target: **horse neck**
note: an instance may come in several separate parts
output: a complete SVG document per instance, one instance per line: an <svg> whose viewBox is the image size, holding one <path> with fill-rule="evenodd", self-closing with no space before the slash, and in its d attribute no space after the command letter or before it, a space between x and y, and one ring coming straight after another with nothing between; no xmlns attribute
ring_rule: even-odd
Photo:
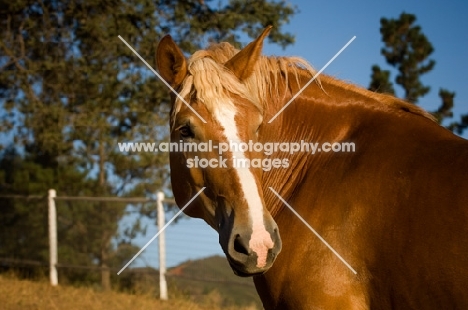
<svg viewBox="0 0 468 310"><path fill-rule="evenodd" d="M337 161L333 165L342 167L334 172L336 177L340 171L345 171L346 166L351 164L355 156L363 156L362 147L378 141L395 140L396 135L406 139L408 145L430 140L434 142L460 139L447 130L442 130L438 124L429 119L422 110L399 99L385 95L373 93L324 75L321 79L322 87L315 83L310 84L273 122L267 123L300 89L293 83L288 89L285 96L278 98L266 98L269 103L265 108L264 115L264 125L260 136L261 142L299 142L304 141L316 143L353 142L359 151L340 156L333 152L310 154L302 152L291 155L279 153L289 159L290 165L288 169L274 169L263 174L263 188L265 195L265 202L273 215L283 207L277 197L267 188L271 186L287 200L302 182L306 175L317 177L316 171L328 166L331 161ZM308 78L302 77L301 85L307 84ZM399 150L404 154L404 150L398 144L393 147Z"/></svg>
<svg viewBox="0 0 468 310"><path fill-rule="evenodd" d="M346 93L333 88L337 85L330 85L327 78L323 83L323 89L318 84L313 83L305 90L271 123L267 122L300 90L294 84L286 91L286 95L280 98L268 98L269 105L265 106L263 127L260 134L261 143L271 142L288 143L294 142L299 143L303 142L310 143L339 142L348 141L357 119L342 102L347 102ZM280 152L272 154L270 158L286 158L289 162L289 167L273 169L264 173L262 180L265 202L273 216L279 212L284 206L268 187L273 187L286 201L301 183L307 173L314 173L314 169L322 167L320 161L328 161L332 154L311 154L307 152L300 152L293 154ZM305 84L308 80L302 79L301 85ZM332 94L323 90L334 90Z"/></svg>

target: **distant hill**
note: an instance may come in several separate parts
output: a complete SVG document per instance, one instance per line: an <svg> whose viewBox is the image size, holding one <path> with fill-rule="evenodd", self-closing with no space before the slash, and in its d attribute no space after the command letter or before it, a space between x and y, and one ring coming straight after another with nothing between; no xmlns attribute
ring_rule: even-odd
<svg viewBox="0 0 468 310"><path fill-rule="evenodd" d="M213 256L207 258L185 262L168 270L167 275L170 294L171 288L197 302L202 302L206 301L215 303L221 306L255 306L256 309L263 309L261 302L256 292L252 278L242 278L235 275L229 265L225 257L217 256Z"/></svg>
<svg viewBox="0 0 468 310"><path fill-rule="evenodd" d="M262 305L254 286L252 278L242 278L235 275L229 265L225 257L217 256L213 256L197 260L189 260L175 267L169 268L166 275L168 286L168 291L169 299L188 299L198 304L205 309L210 309L214 307L226 308L227 307L241 307L249 309L263 309ZM143 268L132 268L130 272L125 273L116 278L119 282L120 290L136 294L149 294L155 296L159 296L159 271L148 266Z"/></svg>

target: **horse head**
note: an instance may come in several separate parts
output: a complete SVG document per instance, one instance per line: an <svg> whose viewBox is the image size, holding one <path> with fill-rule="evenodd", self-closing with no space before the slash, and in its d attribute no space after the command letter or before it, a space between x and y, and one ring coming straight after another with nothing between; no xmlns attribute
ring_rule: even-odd
<svg viewBox="0 0 468 310"><path fill-rule="evenodd" d="M234 272L242 277L264 273L270 268L281 249L281 241L277 225L265 205L262 188L262 169L252 167L249 163L254 160L261 160L262 154L249 149L242 148L241 144L256 143L263 120L262 107L257 98L251 94L244 82L251 77L255 65L261 54L264 39L270 31L270 26L255 40L239 52L233 49L225 53L200 51L187 60L169 35L162 38L157 49L156 60L160 74L179 95L172 95L172 105L170 121L170 142L181 147L176 151L170 151L170 161L172 188L177 204L182 207L198 192L204 187L206 188L184 211L187 215L203 219L219 233L219 242Z"/></svg>

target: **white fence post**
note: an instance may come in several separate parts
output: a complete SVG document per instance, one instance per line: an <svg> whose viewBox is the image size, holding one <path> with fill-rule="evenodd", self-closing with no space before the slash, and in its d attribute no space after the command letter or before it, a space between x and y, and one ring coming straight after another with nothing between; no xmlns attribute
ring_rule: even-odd
<svg viewBox="0 0 468 310"><path fill-rule="evenodd" d="M50 282L52 286L58 285L58 279L57 268L56 266L58 261L57 246L57 219L55 202L56 192L53 188L48 191L48 215L49 237L49 258L50 278Z"/></svg>
<svg viewBox="0 0 468 310"><path fill-rule="evenodd" d="M165 237L165 233L163 230L159 235L159 270L160 292L160 300L168 300L167 284L165 274L166 276L166 258ZM165 215L164 211L163 202L165 196L163 192L157 192L157 220L158 230L160 230L164 227L165 223Z"/></svg>

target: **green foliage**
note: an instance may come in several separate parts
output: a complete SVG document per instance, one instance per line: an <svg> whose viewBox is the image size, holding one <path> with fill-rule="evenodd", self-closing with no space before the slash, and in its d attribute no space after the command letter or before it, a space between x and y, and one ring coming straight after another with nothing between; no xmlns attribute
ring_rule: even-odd
<svg viewBox="0 0 468 310"><path fill-rule="evenodd" d="M460 121L458 122L452 122L447 128L460 135L464 132L464 130L468 129L468 113L460 116Z"/></svg>
<svg viewBox="0 0 468 310"><path fill-rule="evenodd" d="M412 14L408 14L403 12L398 19L391 19L383 18L380 20L381 26L380 31L384 45L381 52L388 64L397 69L398 73L395 79L396 84L400 85L403 89L405 94L404 98L410 102L415 103L430 91L430 87L422 84L420 80L421 76L431 71L435 65L435 61L429 58L434 49L428 38L424 35L420 26L414 24L416 21L416 16ZM373 65L371 79L369 89L378 92L395 94L393 86L390 80L390 72L386 70L381 70L379 66ZM453 117L452 108L453 110L455 93L441 88L439 95L442 101L441 106L433 114L441 124L446 119ZM460 134L468 127L468 114L461 116L460 122L452 122L447 128Z"/></svg>
<svg viewBox="0 0 468 310"><path fill-rule="evenodd" d="M43 199L32 199L28 201L23 201L19 203L15 200L10 198L0 198L0 210L1 214L0 219L0 257L19 258L47 262L48 256L47 203L46 203L45 194ZM40 190L44 187L43 194L47 193L47 185L53 184L53 175L51 170L46 171L41 169L37 164L29 162L20 162L13 149L8 149L4 156L0 161L1 176L0 177L0 194L28 194Z"/></svg>
<svg viewBox="0 0 468 310"><path fill-rule="evenodd" d="M118 38L119 34L151 64L157 42L165 33L171 33L186 53L190 53L212 41L226 40L240 47L243 33L253 38L266 25L275 25L269 40L284 47L293 42L293 36L280 30L296 10L284 2L232 0L225 4L216 6L213 1L138 0L126 1L118 0L6 1L0 0L0 105L0 130L3 134L2 148L12 145L19 155L3 164L2 193L45 194L49 188L55 188L60 196L151 196L158 190L169 186L168 155L163 153L123 153L118 150L118 142L159 142L168 140L169 91ZM57 204L59 211L59 245L59 261L74 264L107 266L125 259L115 252L126 246L127 257L133 250L127 242L145 229L138 222L122 234L118 234L119 222L126 213L126 204L79 202ZM42 261L46 259L44 211L44 202L31 203L7 200L8 211L0 213L0 221L6 224L4 234L13 227L19 228L0 249L1 255L27 249L19 249L20 227L27 228L24 239L30 245L29 252L18 252L18 257L25 258L36 250L35 258ZM154 216L147 205L137 206L142 214Z"/></svg>
<svg viewBox="0 0 468 310"><path fill-rule="evenodd" d="M437 111L433 113L437 120L438 120L440 124L444 118L452 118L453 114L452 110L454 105L454 101L455 93L449 91L445 89L440 89L439 92L439 96L442 100L442 104L441 105Z"/></svg>
<svg viewBox="0 0 468 310"><path fill-rule="evenodd" d="M381 68L377 65L373 65L372 68L371 82L369 88L369 90L376 91L374 92L393 94L394 96L395 92L392 84L390 81L390 71L386 70L381 70Z"/></svg>
<svg viewBox="0 0 468 310"><path fill-rule="evenodd" d="M403 87L405 94L405 99L411 102L416 103L419 97L423 96L431 89L427 86L424 86L420 81L420 76L433 68L435 64L435 60L428 60L428 58L433 51L433 47L426 37L422 32L420 27L413 25L416 20L415 15L402 13L398 19L390 19L382 18L380 32L382 36L382 40L385 46L381 51L388 64L398 69L398 74L396 77L396 83ZM373 65L372 70L371 83L369 89L375 91L395 94L390 78L390 72L386 70L381 70L379 66Z"/></svg>
<svg viewBox="0 0 468 310"><path fill-rule="evenodd" d="M402 86L405 92L405 99L411 102L416 103L419 97L423 96L429 92L430 87L423 85L420 81L420 76L432 70L435 64L434 60L427 58L432 54L434 50L431 44L421 30L420 26L413 25L416 20L416 16L412 14L402 13L398 19L390 19L382 18L380 30L385 47L381 51L388 64L398 69L399 73L396 77L396 83Z"/></svg>

